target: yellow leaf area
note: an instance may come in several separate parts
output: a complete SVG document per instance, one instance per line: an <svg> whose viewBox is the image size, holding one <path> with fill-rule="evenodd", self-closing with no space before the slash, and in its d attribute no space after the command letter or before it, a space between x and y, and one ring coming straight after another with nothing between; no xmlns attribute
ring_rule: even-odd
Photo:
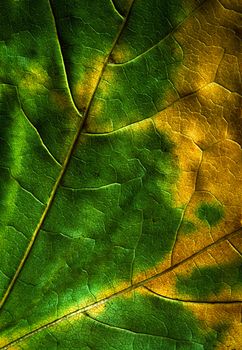
<svg viewBox="0 0 242 350"><path fill-rule="evenodd" d="M77 106L81 111L85 112L91 100L92 96L101 74L104 63L104 58L100 57L98 57L90 64L90 68L88 68L85 74L84 73L82 79L75 84L73 90L73 97L76 102Z"/></svg>
<svg viewBox="0 0 242 350"><path fill-rule="evenodd" d="M172 259L174 263L183 259L223 236L241 227L241 170L242 164L241 149L238 143L239 139L233 129L231 119L238 119L237 110L239 106L240 98L237 94L233 94L215 83L211 83L194 94L181 100L153 118L158 129L167 131L171 138L177 146L176 151L181 171L176 191L177 205L184 207L183 223L187 221L194 226L194 231L184 235L182 224L177 232L177 239L173 250ZM213 226L199 218L196 212L200 203L220 204L223 208L224 216L222 220ZM231 114L231 106L233 106Z"/></svg>
<svg viewBox="0 0 242 350"><path fill-rule="evenodd" d="M235 12L226 9L226 3L208 2L207 6L201 9L192 21L188 21L175 36L183 49L184 53L183 69L179 70L176 87L181 96L189 94L153 118L158 128L168 130L170 135L179 146L177 151L182 172L177 190L178 203L186 206L184 218L195 222L198 227L196 231L196 243L193 235L185 237L179 234L173 254L174 262L182 259L191 253L224 234L237 229L241 226L241 214L238 210L241 202L241 190L234 191L235 188L241 189L241 149L239 145L241 138L241 132L239 128L241 97L238 93L240 85L240 74L238 63L240 54L237 35L225 27L227 23L231 21L235 22ZM210 202L219 201L225 208L225 218L220 224L213 228L203 225L195 217L194 212L197 205L202 200ZM213 51L207 51L213 45ZM215 30L211 31L212 23ZM205 21L205 16L210 19ZM181 78L187 75L187 79Z"/></svg>
<svg viewBox="0 0 242 350"><path fill-rule="evenodd" d="M20 79L20 85L19 83L20 88L22 88L28 90L28 93L32 93L32 94L41 92L50 88L50 78L42 65L36 62L36 63L28 67L28 71L23 74Z"/></svg>

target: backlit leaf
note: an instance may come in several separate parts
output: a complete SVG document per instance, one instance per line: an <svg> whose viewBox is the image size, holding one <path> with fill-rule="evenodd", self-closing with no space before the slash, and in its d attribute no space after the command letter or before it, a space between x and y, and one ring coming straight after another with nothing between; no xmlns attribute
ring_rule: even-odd
<svg viewBox="0 0 242 350"><path fill-rule="evenodd" d="M130 350L151 349L178 350L241 349L242 241L241 236L242 168L241 145L241 43L240 38L241 6L238 0L115 0L51 1L3 0L0 5L0 94L1 190L0 245L0 349L65 349Z"/></svg>

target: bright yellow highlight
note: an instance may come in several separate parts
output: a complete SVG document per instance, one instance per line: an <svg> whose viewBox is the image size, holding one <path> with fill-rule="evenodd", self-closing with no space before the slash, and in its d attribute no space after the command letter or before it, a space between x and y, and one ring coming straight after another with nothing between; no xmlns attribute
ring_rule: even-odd
<svg viewBox="0 0 242 350"><path fill-rule="evenodd" d="M29 90L29 93L37 93L49 88L50 84L50 79L45 69L38 63L35 63L28 67L28 71L24 73L23 77L20 81L19 86L20 88Z"/></svg>
<svg viewBox="0 0 242 350"><path fill-rule="evenodd" d="M75 83L73 89L73 94L74 100L78 108L84 113L89 104L94 92L98 82L102 70L103 68L104 60L101 56L101 58L96 58L95 61L90 64L91 68L87 68L84 74L81 75L80 80Z"/></svg>

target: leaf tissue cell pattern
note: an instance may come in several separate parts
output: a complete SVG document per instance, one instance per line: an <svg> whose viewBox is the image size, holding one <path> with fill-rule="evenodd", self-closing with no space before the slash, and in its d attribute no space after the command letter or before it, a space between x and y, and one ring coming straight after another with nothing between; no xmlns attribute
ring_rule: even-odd
<svg viewBox="0 0 242 350"><path fill-rule="evenodd" d="M0 275L0 348L12 350L33 349L96 349L209 350L242 349L241 308L242 298L242 267L241 204L242 200L241 113L241 4L236 0L148 0L16 1L2 0L0 6L0 118L1 166L0 189L0 248L1 252Z"/></svg>

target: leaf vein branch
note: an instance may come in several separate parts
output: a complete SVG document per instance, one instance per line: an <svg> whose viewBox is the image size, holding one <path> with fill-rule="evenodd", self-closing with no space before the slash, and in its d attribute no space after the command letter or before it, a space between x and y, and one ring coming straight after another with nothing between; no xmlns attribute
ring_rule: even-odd
<svg viewBox="0 0 242 350"><path fill-rule="evenodd" d="M64 76L66 83L67 91L68 91L71 102L72 105L75 111L81 118L83 117L76 105L71 92L68 78L65 66L66 67L63 53L61 45L60 36L59 32L57 27L56 20L53 9L51 4L51 0L48 0L50 11L53 21L53 25L56 33L57 43L59 50L61 60L64 74Z"/></svg>
<svg viewBox="0 0 242 350"><path fill-rule="evenodd" d="M136 336L137 335L153 337L155 337L168 340L184 342L185 343L189 342L188 341L183 339L176 339L166 336L159 335L134 331L131 330L126 328L122 328L117 326L110 325L91 316L87 313L84 313L85 316L89 318L93 321L105 327L112 328L110 329L115 329L119 331L126 332L132 334ZM193 341L191 342L193 343L201 345L203 344Z"/></svg>
<svg viewBox="0 0 242 350"><path fill-rule="evenodd" d="M163 299L166 299L172 301L176 301L184 303L199 304L208 304L213 305L220 304L224 305L225 304L241 304L242 306L242 300L232 300L228 301L218 300L215 301L197 300L184 299L169 297L155 292L151 289L146 286L143 286L143 288L144 288L150 292L150 293L155 295Z"/></svg>
<svg viewBox="0 0 242 350"><path fill-rule="evenodd" d="M123 66L130 63L135 62L140 58L144 56L155 48L157 47L164 41L172 35L191 17L195 14L197 10L201 8L207 0L203 0L193 11L177 25L166 35L159 40L159 41L149 48L143 52L139 54L133 58L127 61L125 61L121 63L109 63L109 66Z"/></svg>

